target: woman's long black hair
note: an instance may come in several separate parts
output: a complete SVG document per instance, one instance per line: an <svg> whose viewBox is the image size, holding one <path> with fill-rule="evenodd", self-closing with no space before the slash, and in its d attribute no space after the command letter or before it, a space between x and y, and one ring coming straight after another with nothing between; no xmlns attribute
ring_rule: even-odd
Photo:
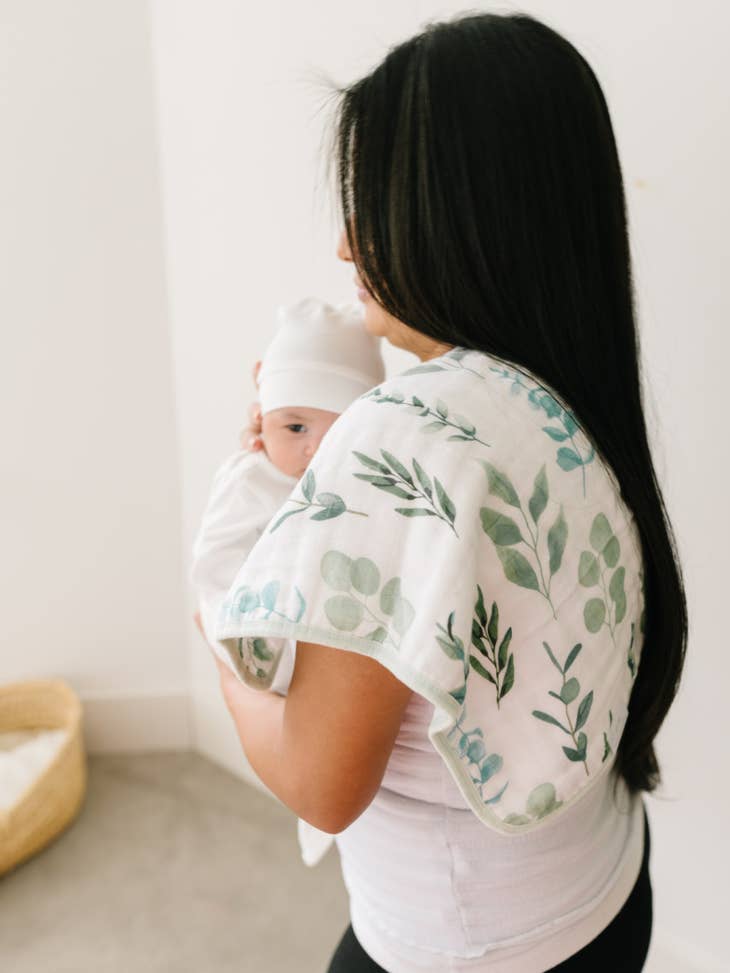
<svg viewBox="0 0 730 973"><path fill-rule="evenodd" d="M472 14L432 25L390 51L373 73L338 92L334 153L342 214L358 273L377 301L394 317L437 341L479 350L527 368L566 400L620 483L623 498L636 519L643 547L645 604L644 645L615 766L631 792L654 790L661 780L653 742L679 687L687 639L686 599L674 537L652 461L642 406L639 345L635 321L628 232L622 176L608 109L598 81L588 63L568 41L547 26L525 15Z"/></svg>

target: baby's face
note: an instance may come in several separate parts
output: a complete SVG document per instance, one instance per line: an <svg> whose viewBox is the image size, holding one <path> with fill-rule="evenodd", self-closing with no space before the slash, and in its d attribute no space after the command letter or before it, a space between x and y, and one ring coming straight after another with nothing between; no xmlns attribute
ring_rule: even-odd
<svg viewBox="0 0 730 973"><path fill-rule="evenodd" d="M339 413L320 409L300 407L287 407L269 411L262 416L262 438L268 457L277 468L288 475L300 478L311 460L325 434L338 417Z"/></svg>

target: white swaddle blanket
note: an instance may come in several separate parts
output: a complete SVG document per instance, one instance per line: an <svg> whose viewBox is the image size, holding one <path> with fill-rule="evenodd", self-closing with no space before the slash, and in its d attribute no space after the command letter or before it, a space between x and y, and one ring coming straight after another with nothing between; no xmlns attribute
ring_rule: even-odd
<svg viewBox="0 0 730 973"><path fill-rule="evenodd" d="M642 549L635 521L624 503L615 477L603 462L565 402L527 371L480 352L457 347L381 384L356 400L329 429L305 474L267 526L240 570L219 612L216 635L241 679L253 687L270 688L287 640L303 640L370 655L435 706L428 735L477 818L501 833L528 832L572 803L611 767L624 724L643 639Z"/></svg>

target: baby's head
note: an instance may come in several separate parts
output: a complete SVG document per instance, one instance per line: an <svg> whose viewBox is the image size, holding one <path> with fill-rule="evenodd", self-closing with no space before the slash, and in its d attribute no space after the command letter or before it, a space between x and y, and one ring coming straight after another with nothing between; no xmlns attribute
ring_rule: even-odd
<svg viewBox="0 0 730 973"><path fill-rule="evenodd" d="M302 476L325 434L341 413L357 398L381 382L384 377L384 367L377 338L365 331L362 312L358 305L347 304L334 307L313 298L308 298L278 311L279 327L263 358L258 378L262 421L262 437L268 458L280 471L297 478Z"/></svg>

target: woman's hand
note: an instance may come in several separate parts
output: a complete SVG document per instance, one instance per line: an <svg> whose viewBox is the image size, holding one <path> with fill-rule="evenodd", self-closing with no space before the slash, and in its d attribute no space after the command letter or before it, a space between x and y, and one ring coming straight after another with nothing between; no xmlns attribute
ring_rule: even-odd
<svg viewBox="0 0 730 973"><path fill-rule="evenodd" d="M257 401L249 405L249 425L241 431L240 438L240 445L242 449L252 451L266 450L264 444L261 438L262 426L262 419L260 405ZM252 374L257 388L258 388L258 376L261 365L261 361L257 360L254 366Z"/></svg>

